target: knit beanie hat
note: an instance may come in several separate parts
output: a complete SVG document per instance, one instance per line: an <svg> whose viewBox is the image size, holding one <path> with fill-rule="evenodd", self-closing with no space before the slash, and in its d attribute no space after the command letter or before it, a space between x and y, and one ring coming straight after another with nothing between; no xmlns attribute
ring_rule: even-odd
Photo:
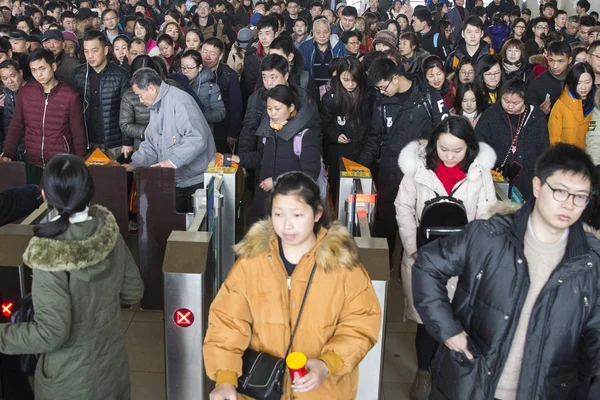
<svg viewBox="0 0 600 400"><path fill-rule="evenodd" d="M394 49L398 49L398 38L396 34L390 30L385 29L378 32L373 40L373 44L374 48L377 43L382 43L387 45Z"/></svg>

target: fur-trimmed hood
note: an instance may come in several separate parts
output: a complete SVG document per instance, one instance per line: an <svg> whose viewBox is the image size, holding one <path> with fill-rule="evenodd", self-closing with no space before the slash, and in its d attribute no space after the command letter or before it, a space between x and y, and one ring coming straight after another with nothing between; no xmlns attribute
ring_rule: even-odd
<svg viewBox="0 0 600 400"><path fill-rule="evenodd" d="M78 271L98 264L108 257L116 245L120 230L112 213L102 206L94 205L88 210L93 221L74 224L63 234L56 238L49 238L33 237L30 242L23 256L24 263L31 268L49 271ZM71 231L76 229L82 231L75 234ZM81 238L72 237L81 235Z"/></svg>
<svg viewBox="0 0 600 400"><path fill-rule="evenodd" d="M404 175L414 177L420 164L425 166L425 152L427 141L420 141L416 140L405 146L400 153L398 160L398 164ZM496 160L496 152L487 144L481 141L479 144L480 149L477 156L471 165L467 174L467 178L471 180L476 179L479 175L479 169L485 171L489 171L494 167Z"/></svg>
<svg viewBox="0 0 600 400"><path fill-rule="evenodd" d="M359 262L359 257L358 248L353 238L345 227L338 222L333 222L328 229L322 228L317 235L317 241L313 249L310 251L314 253L317 266L328 272L336 268L344 268L353 269ZM278 252L278 240L270 218L256 223L252 226L242 241L233 247L238 257L252 258L257 256L272 249Z"/></svg>

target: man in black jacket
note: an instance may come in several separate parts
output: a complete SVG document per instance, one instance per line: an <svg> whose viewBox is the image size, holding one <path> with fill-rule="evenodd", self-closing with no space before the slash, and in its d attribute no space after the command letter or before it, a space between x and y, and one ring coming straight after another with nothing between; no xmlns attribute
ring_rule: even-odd
<svg viewBox="0 0 600 400"><path fill-rule="evenodd" d="M428 137L434 126L449 114L438 91L429 89L429 85L415 75L404 75L393 61L387 58L374 61L368 72L369 78L381 94L374 107L371 128L368 134L364 150L358 161L362 165L369 167L379 158L379 176L377 181L378 197L377 202L378 210L376 218L376 237L387 237L391 263L398 228L396 223L394 203L402 176L398 163L399 152L411 141Z"/></svg>
<svg viewBox="0 0 600 400"><path fill-rule="evenodd" d="M548 116L554 104L560 96L564 87L566 78L571 62L571 47L565 42L554 41L549 44L547 52L548 56L548 70L540 75L532 81L527 90L527 103L532 105L539 106L543 112Z"/></svg>
<svg viewBox="0 0 600 400"><path fill-rule="evenodd" d="M273 16L262 17L257 25L258 37L258 42L247 49L244 60L244 67L241 78L241 85L244 102L246 103L251 94L256 90L257 83L260 78L260 64L269 51L270 44L279 34L279 24L277 19Z"/></svg>
<svg viewBox="0 0 600 400"><path fill-rule="evenodd" d="M438 240L422 248L413 267L412 284L415 305L429 333L442 344L436 355L433 385L430 399L458 400L467 399L575 399L579 384L586 385L590 378L600 373L600 242L593 234L585 232L580 218L591 195L591 189L597 178L593 163L583 150L571 145L560 144L548 150L537 160L535 176L533 180L534 197L513 215L495 215L488 220L474 221L461 233ZM445 284L451 276L459 276L455 297L450 301Z"/></svg>
<svg viewBox="0 0 600 400"><path fill-rule="evenodd" d="M40 188L36 185L26 185L16 188L10 189L0 193L0 227L18 220L25 217L37 209L43 202L43 200Z"/></svg>
<svg viewBox="0 0 600 400"><path fill-rule="evenodd" d="M4 136L8 133L8 129L14 113L16 102L16 98L21 88L27 83L23 78L23 73L17 61L10 59L0 62L0 79L4 86L2 90L4 97L4 110L2 114L2 130ZM15 161L25 161L23 141L21 141L18 150L15 154ZM4 137L0 136L0 153L4 148Z"/></svg>
<svg viewBox="0 0 600 400"><path fill-rule="evenodd" d="M129 75L126 70L108 61L107 57L109 48L106 36L99 30L90 30L85 33L83 47L87 63L76 68L73 74L73 85L79 92L82 98L83 104L84 119L87 137L90 148L99 148L107 153L110 158L117 159L121 153L126 157L133 151L133 139L123 135L119 127L120 101L125 91L129 86Z"/></svg>
<svg viewBox="0 0 600 400"><path fill-rule="evenodd" d="M444 33L439 31L438 25L433 23L431 12L424 6L417 6L414 10L412 25L415 32L418 34L421 41L421 47L425 50L434 55L438 55L442 60L446 60L450 53L450 47L448 42Z"/></svg>

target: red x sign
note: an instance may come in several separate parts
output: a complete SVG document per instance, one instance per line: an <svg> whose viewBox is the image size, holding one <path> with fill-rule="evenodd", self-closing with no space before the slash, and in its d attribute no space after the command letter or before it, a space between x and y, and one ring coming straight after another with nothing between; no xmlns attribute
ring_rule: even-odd
<svg viewBox="0 0 600 400"><path fill-rule="evenodd" d="M5 317L10 317L12 314L13 302L2 302L1 307L2 311L2 315Z"/></svg>
<svg viewBox="0 0 600 400"><path fill-rule="evenodd" d="M183 308L176 310L176 311L174 315L174 321L177 326L182 327L187 327L191 326L194 322L194 314L188 309Z"/></svg>

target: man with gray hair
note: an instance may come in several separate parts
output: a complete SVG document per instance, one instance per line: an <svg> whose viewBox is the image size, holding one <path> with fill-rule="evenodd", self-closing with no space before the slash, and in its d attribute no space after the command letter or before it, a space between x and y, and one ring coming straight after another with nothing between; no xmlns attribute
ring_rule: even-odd
<svg viewBox="0 0 600 400"><path fill-rule="evenodd" d="M332 35L329 23L326 18L318 18L313 23L313 38L307 40L299 47L304 59L304 69L309 72L310 76L314 79L317 86L321 86L327 83L330 78L329 73L329 64L333 58L342 57L347 56L347 51L344 44L340 41L337 35Z"/></svg>
<svg viewBox="0 0 600 400"><path fill-rule="evenodd" d="M178 212L192 212L192 195L198 189L203 187L203 175L208 165L215 153L215 143L209 126L196 101L187 93L163 82L158 74L153 69L143 68L135 72L131 80L131 84L133 91L138 97L141 103L148 107L150 111L150 120L144 134L145 139L141 144L138 151L132 154L132 163L123 165L130 171L137 167L146 166L166 168L175 168L176 204Z"/></svg>

